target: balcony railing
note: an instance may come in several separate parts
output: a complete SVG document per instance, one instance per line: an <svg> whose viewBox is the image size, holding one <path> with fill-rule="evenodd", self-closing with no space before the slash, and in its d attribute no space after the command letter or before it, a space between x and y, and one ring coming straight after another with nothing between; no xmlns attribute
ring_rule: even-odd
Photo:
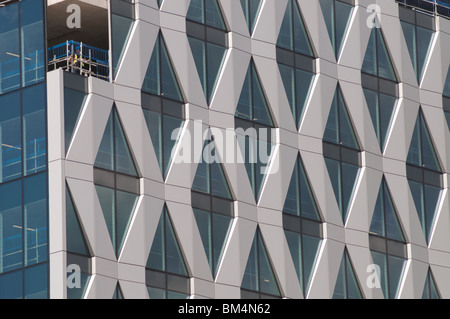
<svg viewBox="0 0 450 319"><path fill-rule="evenodd" d="M52 47L48 49L48 65L49 71L54 69L63 68L64 70L86 76L91 76L109 81L110 68L109 59L109 51L101 49L71 40L61 44Z"/></svg>
<svg viewBox="0 0 450 319"><path fill-rule="evenodd" d="M409 7L415 8L428 13L432 14L436 16L438 15L450 19L450 0L440 0L442 1L436 0L397 0L395 1Z"/></svg>
<svg viewBox="0 0 450 319"><path fill-rule="evenodd" d="M23 266L22 258L24 241L23 234L19 232L19 234L4 238L0 243L0 273L19 268ZM48 243L47 227L46 226L39 228L25 228L26 247L27 263L39 263L47 258L46 254L40 255L40 249L46 247ZM24 228L19 225L12 225L13 228L22 229Z"/></svg>

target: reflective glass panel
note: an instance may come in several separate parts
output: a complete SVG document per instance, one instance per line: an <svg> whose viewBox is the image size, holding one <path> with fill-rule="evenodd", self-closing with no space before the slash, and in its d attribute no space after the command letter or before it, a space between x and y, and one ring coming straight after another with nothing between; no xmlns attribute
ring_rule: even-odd
<svg viewBox="0 0 450 319"><path fill-rule="evenodd" d="M20 92L15 92L0 97L0 104L1 108L0 117L0 143L2 168L0 172L0 181L3 182L20 177L22 174L22 150L20 108Z"/></svg>
<svg viewBox="0 0 450 319"><path fill-rule="evenodd" d="M0 33L0 94L19 88L21 84L20 69L20 60L21 56L19 38L19 9L18 11L19 3L14 3L1 8L0 13Z"/></svg>
<svg viewBox="0 0 450 319"><path fill-rule="evenodd" d="M25 269L24 273L25 289L25 299L47 299L49 294L48 283L48 264L44 263L30 268Z"/></svg>
<svg viewBox="0 0 450 319"><path fill-rule="evenodd" d="M40 84L23 90L22 101L23 116L22 121L23 121L24 169L24 175L30 175L46 169L47 167L46 116L46 88L45 84Z"/></svg>
<svg viewBox="0 0 450 319"><path fill-rule="evenodd" d="M25 265L30 265L42 262L48 260L48 236L47 221L48 217L47 196L47 173L30 176L23 181L24 199L24 225L25 259Z"/></svg>
<svg viewBox="0 0 450 319"><path fill-rule="evenodd" d="M64 117L65 139L65 145L66 153L69 148L72 139L73 133L79 117L83 105L86 99L86 95L85 93L66 88L64 88Z"/></svg>
<svg viewBox="0 0 450 319"><path fill-rule="evenodd" d="M44 25L43 21L44 17L42 1L30 0L23 0L21 3L21 12L20 16L21 28L21 44L22 50L21 54L22 60L22 86L25 86L33 84L43 80L45 76L45 64L44 39Z"/></svg>
<svg viewBox="0 0 450 319"><path fill-rule="evenodd" d="M114 77L116 74L130 34L132 29L133 24L133 20L114 14L112 14L111 17L112 39L112 45L113 69Z"/></svg>
<svg viewBox="0 0 450 319"><path fill-rule="evenodd" d="M22 204L22 184L20 180L5 184L0 185L0 221L1 239L0 243L2 246L0 258L0 273L10 271L22 267L23 261L23 233Z"/></svg>

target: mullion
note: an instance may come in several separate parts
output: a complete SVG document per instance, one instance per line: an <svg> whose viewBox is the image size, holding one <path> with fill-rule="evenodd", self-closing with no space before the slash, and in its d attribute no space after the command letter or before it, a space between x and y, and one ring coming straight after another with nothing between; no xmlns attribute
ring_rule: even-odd
<svg viewBox="0 0 450 319"><path fill-rule="evenodd" d="M167 220L166 209L163 209L163 220L164 240L164 255L163 257L164 261L164 265L165 285L165 294L166 300L168 297L168 285L167 266L167 224L166 226Z"/></svg>
<svg viewBox="0 0 450 319"><path fill-rule="evenodd" d="M375 30L375 47L376 51L375 55L376 71L378 83L378 91L379 89L379 59L378 52L379 54L378 41L379 33L378 35L378 30L379 29Z"/></svg>
<svg viewBox="0 0 450 319"><path fill-rule="evenodd" d="M301 171L300 162L298 161L296 162L297 170L298 174L297 175L299 186L299 219L300 225L299 234L300 242L300 246L301 252L300 250L301 266L300 264L301 270L301 275L303 284L303 288L304 298L306 298L307 284L305 280L305 275L304 256L303 257L304 248L303 231L302 206L301 195L303 191L302 187L301 178Z"/></svg>
<svg viewBox="0 0 450 319"><path fill-rule="evenodd" d="M382 207L383 219L384 232L384 236L386 239L386 246L385 251L388 252L387 248L387 239L388 241L387 233L387 229L386 212L386 198L385 187L382 186L383 205Z"/></svg>
<svg viewBox="0 0 450 319"><path fill-rule="evenodd" d="M23 184L24 176L25 165L26 155L24 151L23 122L23 93L20 89L19 99L20 107L20 119L21 143L22 147L21 154L22 159L20 180L21 186L21 197L22 231L22 269L25 265L26 248L25 235L25 221L24 198L24 188ZM24 272L22 272L23 279L22 282L23 286L22 289L23 295L25 291L25 283ZM20 17L21 3L18 4L19 12L19 29L20 27Z"/></svg>
<svg viewBox="0 0 450 319"><path fill-rule="evenodd" d="M342 147L341 140L342 142L341 129L341 103L340 94L340 90L337 92L338 98L337 105L338 103L337 112L338 128L339 146L339 176L340 190L340 194L339 198L341 211L344 225L345 225L346 221L346 211L344 211L343 193L344 185L343 180L343 176L342 171L343 173L342 151Z"/></svg>
<svg viewBox="0 0 450 319"><path fill-rule="evenodd" d="M423 214L424 223L426 223L422 226L425 228L426 240L428 243L428 224L426 210L427 205L426 204L425 183L425 179L423 165L423 138L422 131L423 133L422 119L423 115L419 112L419 129L420 151L420 162L422 166L421 168L422 180L421 191L423 198L423 209L421 209L421 210Z"/></svg>
<svg viewBox="0 0 450 319"><path fill-rule="evenodd" d="M260 246L260 238L258 238L262 235L257 232L256 249L257 264L258 280L258 292L260 296L259 296L261 299L261 279L260 262L260 254L259 256L260 249L259 244Z"/></svg>
<svg viewBox="0 0 450 319"><path fill-rule="evenodd" d="M117 225L116 221L117 197L116 191L117 185L117 180L116 175L115 173L113 174L114 178L114 201L113 206L114 204L114 209L112 213L112 217L114 224L114 232L115 238L113 239L115 243L115 252L118 256L117 235ZM113 117L112 135L113 139L113 166L114 172L116 172L117 167L116 166L116 124L117 126L116 120L116 116L118 116L114 107L113 112L114 114Z"/></svg>
<svg viewBox="0 0 450 319"><path fill-rule="evenodd" d="M419 63L418 58L419 60L418 54L418 50L417 48L418 44L417 27L416 14L414 14L414 30L415 44L414 49L416 57L415 61L416 71L417 72L416 75L419 86L420 86L421 74L419 73L421 73L419 69Z"/></svg>
<svg viewBox="0 0 450 319"><path fill-rule="evenodd" d="M347 263L346 253L347 251L345 247L343 258L344 260L344 270L345 278L344 282L345 286L345 296L347 300L349 295L348 290L348 280Z"/></svg>
<svg viewBox="0 0 450 319"><path fill-rule="evenodd" d="M290 27L292 31L292 46L294 53L295 51L295 34L296 34L294 26L294 13L295 7L294 1L297 1L295 0L291 0L289 4L291 7L291 23ZM295 58L294 60L294 66L295 64Z"/></svg>
<svg viewBox="0 0 450 319"><path fill-rule="evenodd" d="M390 299L390 287L389 272L389 268L388 259L389 261L388 254L389 256L388 244L387 231L386 214L385 210L386 204L386 196L384 186L382 191L383 195L383 207L382 207L384 223L385 238L384 242L385 246L385 253L384 253L386 260L386 267L385 272L386 270L387 284L387 291L386 291L388 296L385 296L385 298Z"/></svg>
<svg viewBox="0 0 450 319"><path fill-rule="evenodd" d="M252 127L255 128L254 121L254 87L253 85L254 81L253 76L253 72L255 67L252 63L250 66L250 115L252 123ZM249 163L251 164L252 176L253 181L252 182L256 199L256 202L258 202L259 193L257 189L256 174L256 163ZM250 148L251 142L249 141L250 142L249 147L249 161L250 159L250 154L254 149L255 148ZM249 0L249 3L249 16L250 14L250 6L251 4ZM257 153L253 155L257 156ZM258 271L259 269L259 264L258 266ZM257 138L259 139L258 135Z"/></svg>
<svg viewBox="0 0 450 319"><path fill-rule="evenodd" d="M338 61L339 57L337 56L339 55L337 43L337 37L336 32L337 28L336 19L336 5L335 0L332 0L332 16L334 28L334 34L333 38L334 42L334 48L336 61Z"/></svg>
<svg viewBox="0 0 450 319"><path fill-rule="evenodd" d="M161 126L160 139L162 140L158 141L161 145L161 152L160 156L161 160L162 172L163 179L165 179L166 171L164 155L165 143L163 143L162 139L162 135L164 131L164 126L163 128L164 119L163 121L164 115L163 100L161 100L160 109L160 128ZM163 86L162 71L162 65L161 61L162 57L162 37L158 37L159 45L159 61L158 69L159 67L160 86L160 90L159 95L160 93L160 96L163 91L162 84Z"/></svg>
<svg viewBox="0 0 450 319"><path fill-rule="evenodd" d="M162 57L162 47L161 49L162 41L162 34L160 37L159 35L157 39L158 43L158 53L159 57L158 61L157 61L159 65L156 67L158 67L159 75L159 95L162 95L163 91L163 84L164 82L162 76L162 65L161 61Z"/></svg>

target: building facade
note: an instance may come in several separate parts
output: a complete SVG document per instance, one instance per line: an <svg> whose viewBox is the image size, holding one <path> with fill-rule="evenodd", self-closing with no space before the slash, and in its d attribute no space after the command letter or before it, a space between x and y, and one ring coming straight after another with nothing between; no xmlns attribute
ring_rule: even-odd
<svg viewBox="0 0 450 319"><path fill-rule="evenodd" d="M450 5L446 1L342 0L25 0L0 2L0 135L1 143L0 206L0 298L123 298L127 299L202 298L238 299L243 298L368 298L450 298L450 205L448 195L450 152Z"/></svg>

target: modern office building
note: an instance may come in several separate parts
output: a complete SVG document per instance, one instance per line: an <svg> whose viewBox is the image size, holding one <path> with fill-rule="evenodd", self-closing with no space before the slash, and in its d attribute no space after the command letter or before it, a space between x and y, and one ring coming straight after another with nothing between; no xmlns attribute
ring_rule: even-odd
<svg viewBox="0 0 450 319"><path fill-rule="evenodd" d="M450 298L450 71L450 2L440 0L0 0L0 298L123 298L127 299L200 298L310 298Z"/></svg>

